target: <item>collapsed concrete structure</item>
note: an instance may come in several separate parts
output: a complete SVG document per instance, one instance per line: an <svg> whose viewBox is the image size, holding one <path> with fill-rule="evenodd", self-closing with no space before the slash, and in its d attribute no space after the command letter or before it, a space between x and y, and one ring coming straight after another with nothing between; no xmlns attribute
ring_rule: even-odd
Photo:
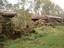
<svg viewBox="0 0 64 48"><path fill-rule="evenodd" d="M3 33L11 31L10 27L11 29L11 23L10 23L12 16L13 18L16 14L16 12L11 10L4 9L0 9L0 33L5 32Z"/></svg>
<svg viewBox="0 0 64 48"><path fill-rule="evenodd" d="M39 24L46 25L44 24L49 25L47 24L52 25L50 24L57 25L63 23L63 18L61 17L49 15L44 15L46 16L32 16L32 20L34 23L35 24Z"/></svg>

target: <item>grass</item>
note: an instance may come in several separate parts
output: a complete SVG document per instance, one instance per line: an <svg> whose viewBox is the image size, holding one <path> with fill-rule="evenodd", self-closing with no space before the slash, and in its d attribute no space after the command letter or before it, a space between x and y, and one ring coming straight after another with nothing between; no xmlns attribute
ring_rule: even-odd
<svg viewBox="0 0 64 48"><path fill-rule="evenodd" d="M22 40L22 38L19 39L19 38L15 40L9 40L5 42L5 48L64 48L64 26L57 26L54 28L53 28L49 26L45 27L47 26L45 26L41 27L35 28L35 31L39 33L37 34L32 34L31 36L27 36L25 40L25 36Z"/></svg>

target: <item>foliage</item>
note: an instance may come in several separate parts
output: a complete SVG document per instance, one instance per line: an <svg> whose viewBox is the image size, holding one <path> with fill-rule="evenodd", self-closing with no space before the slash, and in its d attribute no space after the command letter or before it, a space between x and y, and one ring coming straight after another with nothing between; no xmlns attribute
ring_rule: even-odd
<svg viewBox="0 0 64 48"><path fill-rule="evenodd" d="M42 14L44 14L44 15L54 15L54 16L62 16L63 15L64 11L57 5L51 2L50 0L37 0L36 6L35 9L37 12L38 8L40 8L41 7L42 8L42 11L41 12ZM37 9L37 10L36 9Z"/></svg>
<svg viewBox="0 0 64 48"><path fill-rule="evenodd" d="M0 4L2 4L2 3L7 6L7 7L12 8L19 10L20 9L24 9L25 11L26 2L27 4L28 2L27 6L29 5L30 2L31 5L28 7L27 7L26 11L27 9L29 12L32 8L33 10L37 15L39 13L37 13L40 9L38 8L42 8L42 11L40 11L41 13L46 15L46 14L50 15L54 15L61 16L64 14L64 11L57 5L56 5L49 0L36 0L32 1L24 0L18 0L18 3L16 5L15 3L13 7L11 3L10 5L7 0L2 0L4 1L0 0ZM3 3L4 2L6 3ZM33 2L34 3L32 3L32 2ZM33 12L32 11L32 13L33 13Z"/></svg>
<svg viewBox="0 0 64 48"><path fill-rule="evenodd" d="M2 0L0 0L0 4L3 4Z"/></svg>
<svg viewBox="0 0 64 48"><path fill-rule="evenodd" d="M26 11L20 10L22 11L18 11L18 15L16 16L12 19L14 26L13 25L14 30L21 31L25 29L25 28L32 28L33 24L32 26L31 15ZM28 26L29 27L27 27L27 26Z"/></svg>
<svg viewBox="0 0 64 48"><path fill-rule="evenodd" d="M44 14L52 15L57 16L61 16L62 15L64 11L57 5L53 4L50 2L48 3L46 3L43 7L45 13Z"/></svg>

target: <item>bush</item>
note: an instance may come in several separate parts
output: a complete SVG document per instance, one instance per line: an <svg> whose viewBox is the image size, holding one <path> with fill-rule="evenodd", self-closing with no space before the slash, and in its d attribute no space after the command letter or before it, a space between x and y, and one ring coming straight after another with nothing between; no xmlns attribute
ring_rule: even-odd
<svg viewBox="0 0 64 48"><path fill-rule="evenodd" d="M33 25L31 19L31 14L30 14L26 11L21 11L23 10L19 11L18 10L18 15L13 18L12 20L12 24L14 31L19 32L17 31L21 32L25 32L23 33L30 32L33 30Z"/></svg>

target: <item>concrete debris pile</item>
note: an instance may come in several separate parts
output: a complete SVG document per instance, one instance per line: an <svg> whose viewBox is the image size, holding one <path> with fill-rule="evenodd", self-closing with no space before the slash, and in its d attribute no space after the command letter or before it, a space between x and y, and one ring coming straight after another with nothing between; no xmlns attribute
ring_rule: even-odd
<svg viewBox="0 0 64 48"><path fill-rule="evenodd" d="M1 5L0 8L0 33L7 33L12 32L11 23L11 18L15 16L16 16L16 12L12 10L5 8L4 9Z"/></svg>
<svg viewBox="0 0 64 48"><path fill-rule="evenodd" d="M0 9L0 15L1 15L5 17L5 16L8 17L14 17L16 14L17 13L11 10L6 10Z"/></svg>
<svg viewBox="0 0 64 48"><path fill-rule="evenodd" d="M63 23L63 18L61 17L49 15L45 15L47 16L32 16L32 20L35 25L39 24L46 25L57 25Z"/></svg>

